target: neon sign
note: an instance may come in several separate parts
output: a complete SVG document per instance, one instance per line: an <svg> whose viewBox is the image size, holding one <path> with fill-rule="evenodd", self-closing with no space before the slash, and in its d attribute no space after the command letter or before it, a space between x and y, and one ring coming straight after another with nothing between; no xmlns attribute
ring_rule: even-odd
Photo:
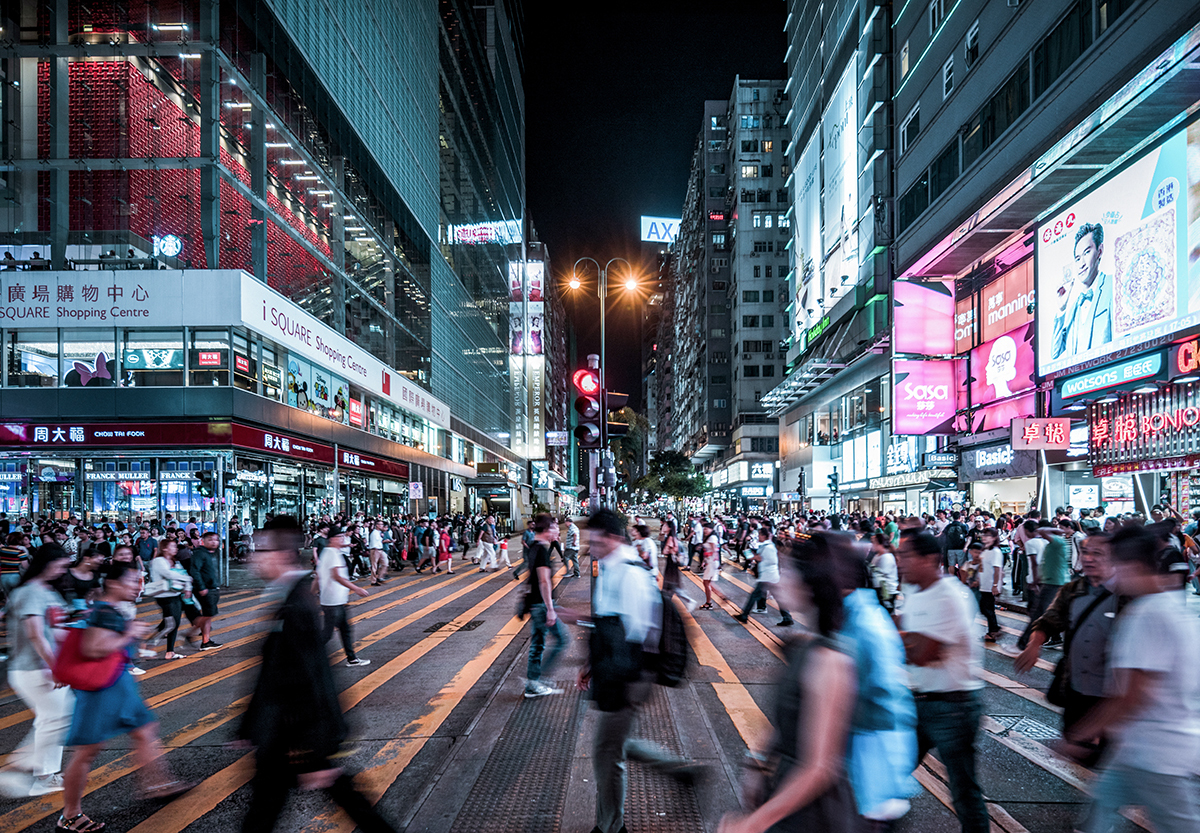
<svg viewBox="0 0 1200 833"><path fill-rule="evenodd" d="M1098 448L1107 442L1124 443L1151 438L1164 432L1192 428L1200 424L1200 407L1190 406L1167 411L1158 411L1142 416L1132 413L1119 414L1113 417L1099 417L1092 422L1091 443L1093 448Z"/></svg>

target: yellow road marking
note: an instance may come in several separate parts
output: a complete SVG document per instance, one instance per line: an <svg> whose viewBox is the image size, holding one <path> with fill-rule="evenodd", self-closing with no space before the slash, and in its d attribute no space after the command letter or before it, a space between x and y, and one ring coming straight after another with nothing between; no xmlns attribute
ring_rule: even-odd
<svg viewBox="0 0 1200 833"><path fill-rule="evenodd" d="M784 641L752 617L743 626L751 635L779 659L783 660L783 653L780 647ZM721 609L733 616L740 612L740 608L730 600L718 598L718 603ZM702 588L702 580L689 572L687 576L696 586Z"/></svg>

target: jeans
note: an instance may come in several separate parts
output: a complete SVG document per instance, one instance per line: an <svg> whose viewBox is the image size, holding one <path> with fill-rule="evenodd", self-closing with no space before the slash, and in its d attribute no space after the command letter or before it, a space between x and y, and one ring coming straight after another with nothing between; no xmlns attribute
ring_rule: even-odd
<svg viewBox="0 0 1200 833"><path fill-rule="evenodd" d="M987 620L989 634L997 634L1000 630L995 608L995 595L988 591L981 591L978 595L978 604L980 611Z"/></svg>
<svg viewBox="0 0 1200 833"><path fill-rule="evenodd" d="M351 627L347 611L348 605L338 605L336 606L322 606L323 616L323 626L322 645L326 644L336 628L339 632L347 660L353 660L357 658L354 648Z"/></svg>
<svg viewBox="0 0 1200 833"><path fill-rule="evenodd" d="M569 548L564 550L563 557L564 566L571 570L573 575L579 575L579 553L578 549Z"/></svg>
<svg viewBox="0 0 1200 833"><path fill-rule="evenodd" d="M759 581L755 585L750 595L744 605L741 611L741 616L748 616L751 610L756 603L765 604L768 591L773 589L774 585L771 583ZM789 612L780 605L779 610L782 620L786 622L793 621Z"/></svg>
<svg viewBox="0 0 1200 833"><path fill-rule="evenodd" d="M1168 775L1133 769L1109 769L1102 772L1093 791L1094 798L1082 829L1090 833L1109 833L1118 818L1118 811L1124 806L1137 805L1143 806L1156 833L1193 833L1200 828L1200 780L1193 777Z"/></svg>
<svg viewBox="0 0 1200 833"><path fill-rule="evenodd" d="M75 698L72 689L65 687L56 689L49 670L9 670L8 678L13 690L35 715L31 730L19 749L18 756L22 761L22 768L31 770L34 776L44 776L62 771L63 741L72 720Z"/></svg>
<svg viewBox="0 0 1200 833"><path fill-rule="evenodd" d="M976 742L982 711L982 706L978 692L960 692L962 701L923 699L917 697L918 764L931 748L936 748L947 772L952 802L964 833L990 833L990 824L982 790L976 778Z"/></svg>
<svg viewBox="0 0 1200 833"><path fill-rule="evenodd" d="M638 709L651 695L651 677L644 671L641 679L628 685L628 706L615 712L599 712L593 750L593 764L597 790L596 809L596 828L602 833L618 833L624 826L624 807L626 792L626 758L645 763L659 770L670 770L686 765L689 761L673 757L666 749L647 741L630 737L634 728Z"/></svg>
<svg viewBox="0 0 1200 833"><path fill-rule="evenodd" d="M543 673L549 674L553 669L566 644L569 633L565 623L557 616L553 626L547 625L547 608L545 604L534 604L531 609L532 634L527 667L527 681L532 682L539 681ZM554 636L554 644L543 660L543 653L545 649L546 637L548 632Z"/></svg>

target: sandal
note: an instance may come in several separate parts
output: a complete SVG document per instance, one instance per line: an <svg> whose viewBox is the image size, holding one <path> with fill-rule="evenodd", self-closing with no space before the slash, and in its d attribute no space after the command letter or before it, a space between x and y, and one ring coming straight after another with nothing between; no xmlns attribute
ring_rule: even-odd
<svg viewBox="0 0 1200 833"><path fill-rule="evenodd" d="M64 831L73 831L73 833L98 833L106 828L106 824L102 822L96 822L92 820L84 814L81 813L70 819L66 819L63 815L58 819L55 830Z"/></svg>

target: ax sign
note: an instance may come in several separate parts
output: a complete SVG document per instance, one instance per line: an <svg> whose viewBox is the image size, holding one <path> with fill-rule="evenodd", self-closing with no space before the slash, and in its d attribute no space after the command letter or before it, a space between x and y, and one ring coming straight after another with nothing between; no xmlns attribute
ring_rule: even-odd
<svg viewBox="0 0 1200 833"><path fill-rule="evenodd" d="M680 222L680 219L641 216L641 241L646 242L670 244L674 242Z"/></svg>

